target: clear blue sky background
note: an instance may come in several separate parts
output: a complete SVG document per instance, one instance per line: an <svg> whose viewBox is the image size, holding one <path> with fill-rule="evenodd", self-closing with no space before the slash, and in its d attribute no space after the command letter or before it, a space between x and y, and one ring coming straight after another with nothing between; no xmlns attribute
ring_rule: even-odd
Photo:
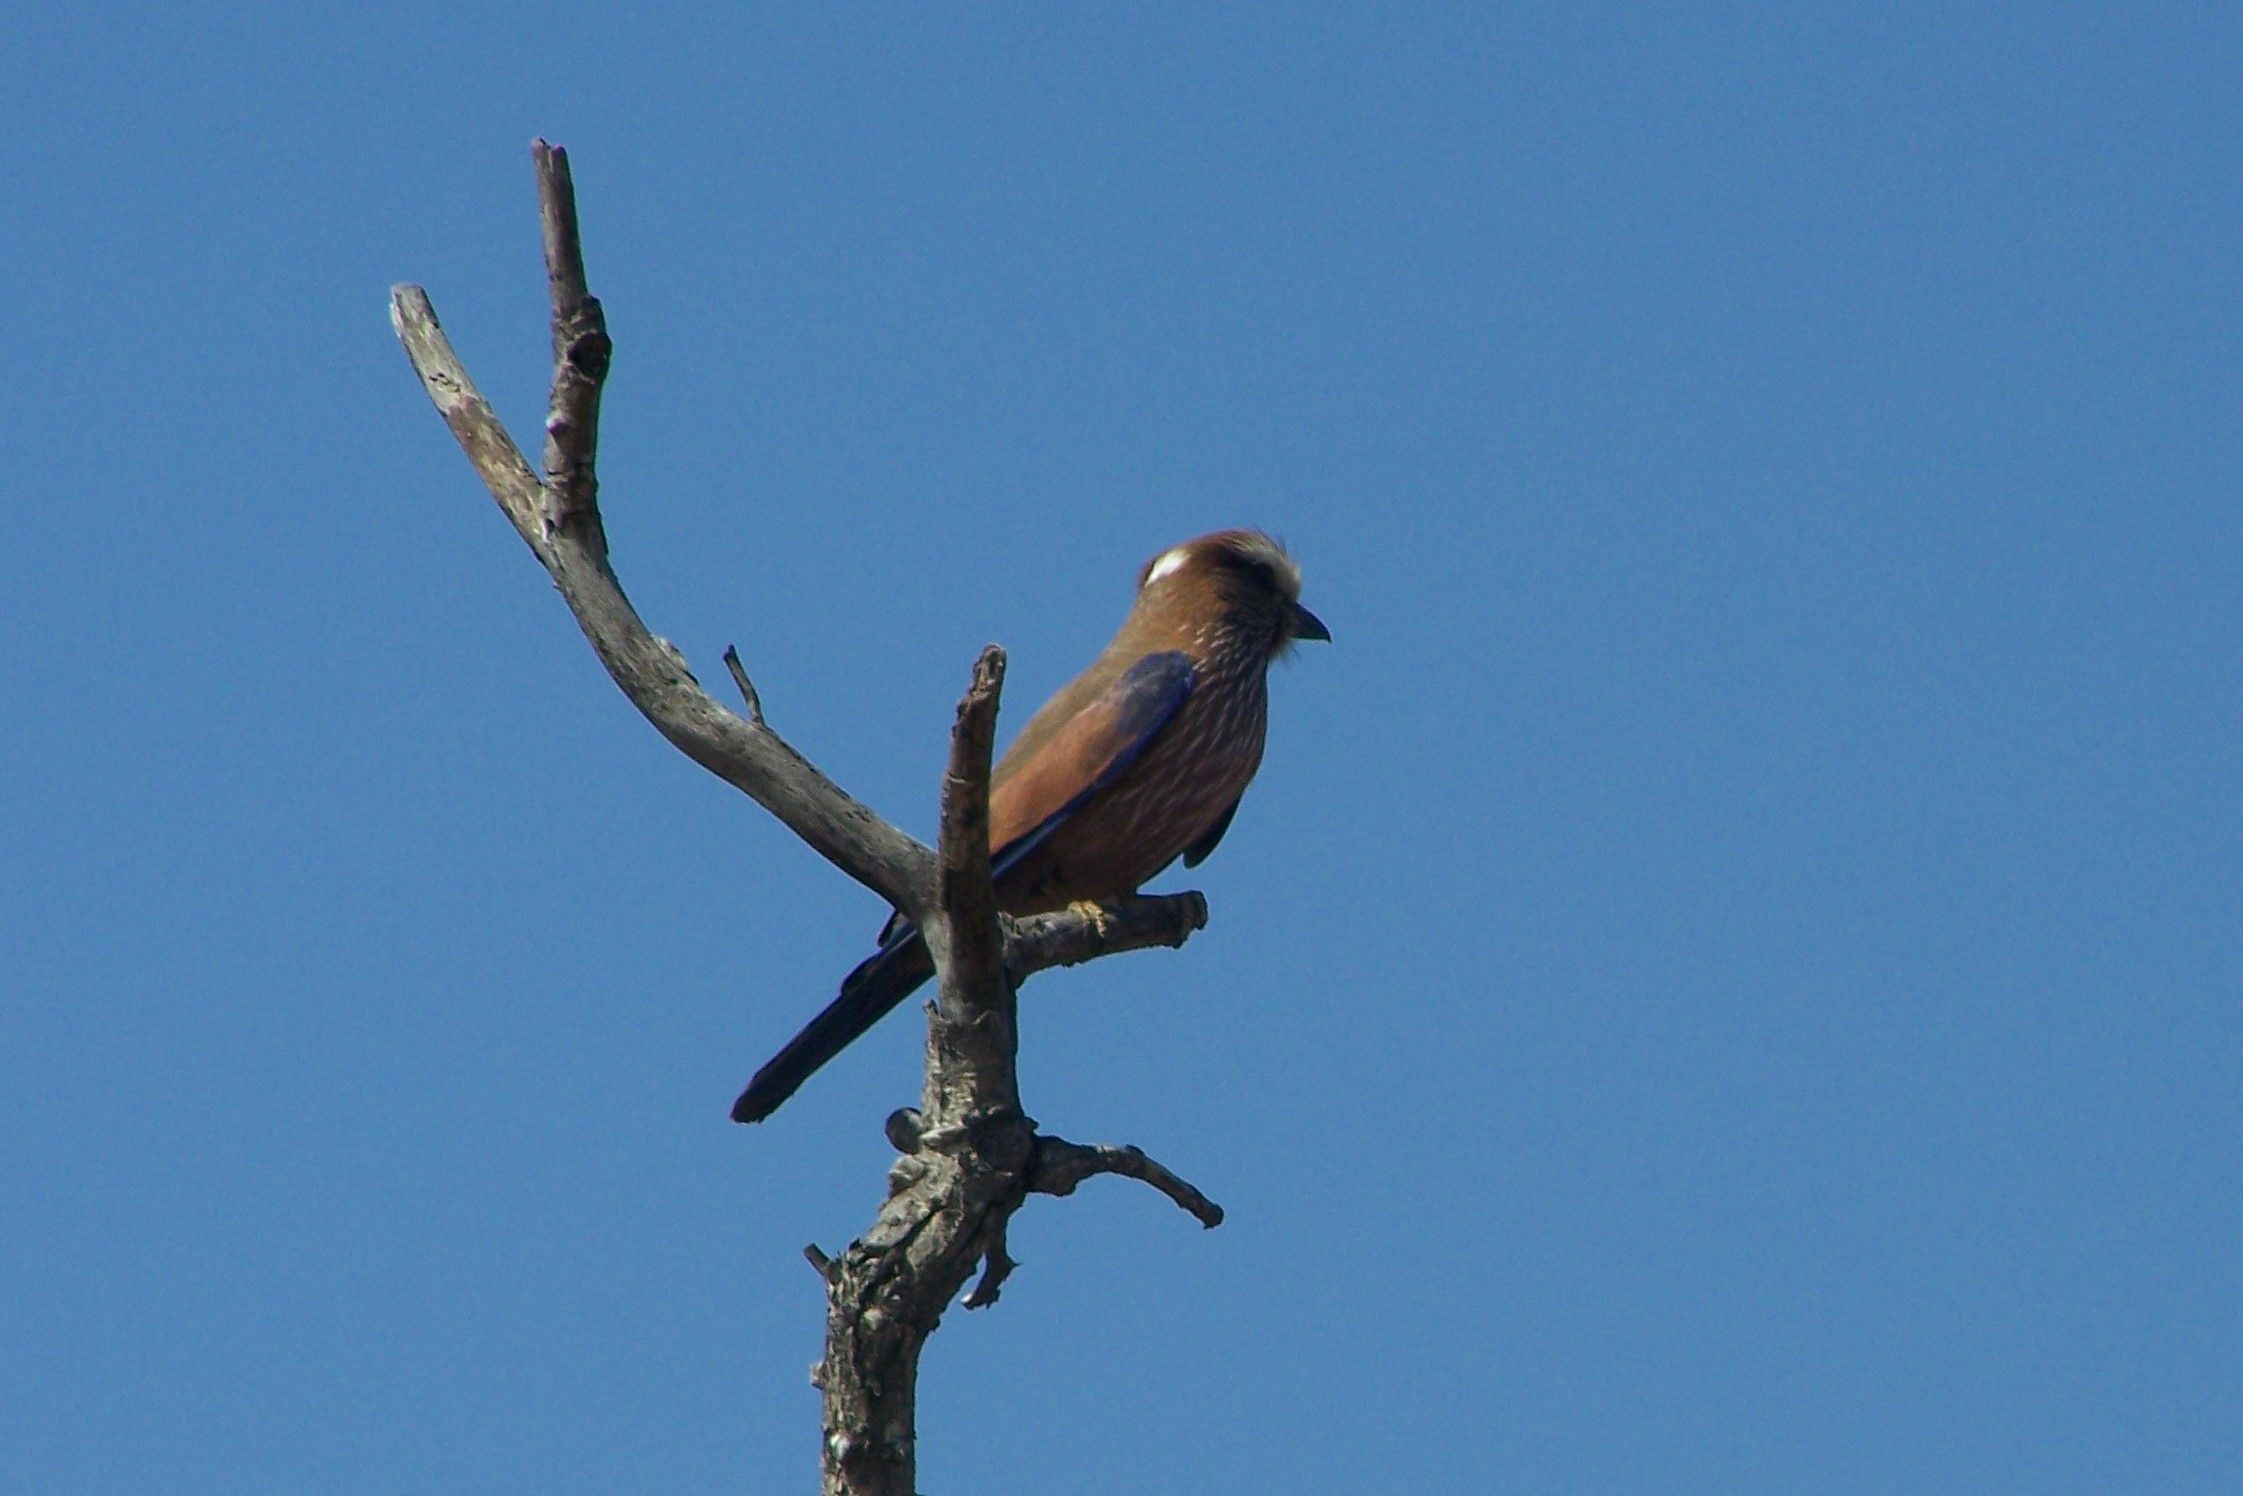
<svg viewBox="0 0 2243 1496"><path fill-rule="evenodd" d="M942 1491L2232 1491L2243 1488L2239 384L2243 20L2232 6L1084 10L928 12L416 6L40 7L13 16L0 97L7 538L0 576L0 1486L11 1491L808 1490L821 1297L799 1247L846 1243L880 1196L883 1113L913 1093L919 1025L899 1016L760 1130L724 1120L735 1088L862 952L882 910L658 738L615 693L426 404L386 324L389 283L421 280L501 411L534 433L547 363L528 141L572 148L593 275L619 341L602 468L618 568L648 617L713 681L736 640L779 727L843 783L925 835L949 712L981 643L1012 647L1012 724L1104 641L1146 556L1200 530L1250 522L1287 537L1338 640L1281 672L1267 767L1201 885L1215 921L1191 946L1041 979L1027 994L1026 1094L1054 1131L1145 1144L1231 1209L1214 1234L1121 1181L1027 1210L1002 1306L948 1318L924 1366L922 1485Z"/></svg>

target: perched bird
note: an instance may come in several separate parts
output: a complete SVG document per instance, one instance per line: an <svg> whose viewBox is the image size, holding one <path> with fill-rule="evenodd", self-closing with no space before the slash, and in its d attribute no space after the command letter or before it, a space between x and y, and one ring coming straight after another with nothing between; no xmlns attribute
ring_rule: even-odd
<svg viewBox="0 0 2243 1496"><path fill-rule="evenodd" d="M1131 613L1101 655L1036 713L991 772L990 831L994 885L1000 909L1019 916L1131 894L1177 858L1194 867L1218 844L1261 760L1265 738L1267 668L1297 640L1330 640L1326 626L1299 602L1300 571L1276 541L1255 531L1232 530L1199 537L1162 552L1143 567ZM838 997L756 1074L731 1111L735 1122L762 1121L813 1074L933 975L931 955L914 925L892 918L877 951L845 978Z"/></svg>

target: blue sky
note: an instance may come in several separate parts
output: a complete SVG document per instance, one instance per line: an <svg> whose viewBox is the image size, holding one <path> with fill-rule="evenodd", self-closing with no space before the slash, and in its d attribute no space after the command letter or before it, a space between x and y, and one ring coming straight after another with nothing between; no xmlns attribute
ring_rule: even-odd
<svg viewBox="0 0 2243 1496"><path fill-rule="evenodd" d="M546 134L574 155L591 273L619 343L602 448L607 520L625 585L710 681L737 642L781 731L849 788L927 835L949 711L983 642L1011 648L1010 724L1097 651L1146 556L1191 533L1243 522L1286 536L1337 639L1280 673L1268 763L1202 886L1215 919L1190 946L1041 978L1026 993L1025 1094L1055 1132L1144 1144L1230 1209L1216 1233L1116 1180L1024 1213L1003 1305L947 1319L925 1363L921 1481L927 1490L2222 1491L2243 1485L2243 1013L2238 395L2243 21L2221 6L901 11L404 5L276 10L47 7L15 19L0 101L9 473L0 653L0 1487L52 1491L810 1489L820 1294L798 1251L868 1225L887 1160L879 1119L914 1090L918 1023L897 1016L757 1130L724 1120L737 1086L862 953L883 911L634 716L437 424L386 326L387 286L415 279L516 431L535 431L547 363L528 142Z"/></svg>

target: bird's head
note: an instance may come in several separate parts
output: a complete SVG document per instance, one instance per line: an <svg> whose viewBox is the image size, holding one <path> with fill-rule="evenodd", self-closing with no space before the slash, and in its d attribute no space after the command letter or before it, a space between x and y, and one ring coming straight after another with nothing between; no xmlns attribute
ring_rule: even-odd
<svg viewBox="0 0 2243 1496"><path fill-rule="evenodd" d="M1224 642L1243 646L1271 659L1301 640L1329 641L1327 626L1300 603L1301 571L1276 540L1255 530L1229 530L1198 537L1165 550L1147 563L1139 578L1136 610L1165 620L1176 633L1195 635L1203 647Z"/></svg>

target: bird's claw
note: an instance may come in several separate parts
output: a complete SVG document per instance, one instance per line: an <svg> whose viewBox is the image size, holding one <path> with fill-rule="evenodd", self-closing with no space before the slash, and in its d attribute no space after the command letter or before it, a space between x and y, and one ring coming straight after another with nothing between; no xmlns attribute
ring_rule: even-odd
<svg viewBox="0 0 2243 1496"><path fill-rule="evenodd" d="M1100 904L1090 900L1077 900L1070 903L1069 910L1087 921L1102 939L1110 933L1111 924L1107 913Z"/></svg>

